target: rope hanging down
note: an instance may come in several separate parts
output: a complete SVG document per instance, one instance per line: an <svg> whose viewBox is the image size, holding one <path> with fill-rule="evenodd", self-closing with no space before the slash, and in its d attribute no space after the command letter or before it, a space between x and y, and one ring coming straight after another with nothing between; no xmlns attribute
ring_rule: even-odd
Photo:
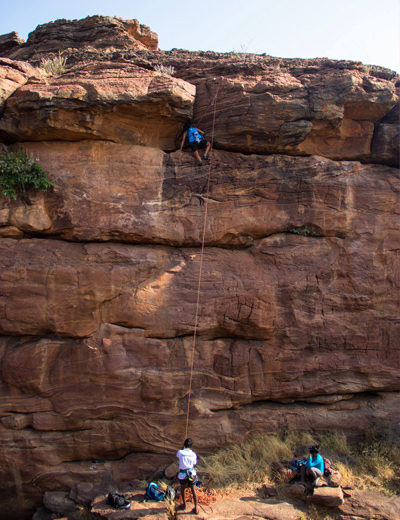
<svg viewBox="0 0 400 520"><path fill-rule="evenodd" d="M211 144L209 166L207 181L206 201L205 205L203 227L200 261L198 285L197 293L196 310L194 328L192 352L189 387L186 419L185 438L188 438L188 432L190 409L193 374L195 348L196 342L199 313L200 291L201 287L202 269L203 264L204 248L206 228L208 208L210 182L213 153L213 147L215 123L216 109L219 87L218 87L214 97L213 123L212 127Z"/></svg>

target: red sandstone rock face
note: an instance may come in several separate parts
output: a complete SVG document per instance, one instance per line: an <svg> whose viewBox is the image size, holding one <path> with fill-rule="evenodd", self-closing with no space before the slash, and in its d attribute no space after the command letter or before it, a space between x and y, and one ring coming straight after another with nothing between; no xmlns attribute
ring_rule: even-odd
<svg viewBox="0 0 400 520"><path fill-rule="evenodd" d="M156 465L173 462L175 449L184 435L209 167L196 168L192 154L172 151L183 120L193 113L202 128L210 132L214 95L218 89L215 143L212 162L189 426L200 453L264 431L345 429L353 432L366 430L376 417L398 424L399 402L399 200L400 186L396 150L398 92L389 71L367 70L360 64L322 60L283 60L262 56L249 62L211 53L130 51L129 22L107 19L88 19L68 28L70 48L80 26L95 38L90 45L64 52L80 65L61 77L38 78L29 65L0 58L1 140L23 150L44 166L55 185L47 194L29 194L30 202L0 201L0 461L0 493L8 497L13 488L18 494L18 518L30 517L45 491L71 488L76 480L99 482L106 476L118 481L149 476ZM61 49L56 37L65 20L39 28L15 53ZM150 70L159 62L176 66L178 79ZM4 517L15 519L16 505L6 503ZM97 58L89 64L77 57Z"/></svg>
<svg viewBox="0 0 400 520"><path fill-rule="evenodd" d="M24 143L24 151L41 163L49 173L55 185L50 194L32 195L33 205L28 207L22 202L8 202L0 212L0 224L24 232L57 235L70 240L119 240L123 242L165 244L180 246L199 246L202 240L207 168L196 168L192 155L178 152L169 154L153 148L91 141L76 143L56 142ZM206 245L237 247L247 247L259 239L277 233L301 230L306 224L312 236L361 237L372 231L376 240L382 240L395 246L398 235L397 227L399 198L397 170L385 166L363 165L358 162L335 162L315 157L297 158L286 156L251 156L215 151L210 186L211 200L209 204L205 240Z"/></svg>
<svg viewBox="0 0 400 520"><path fill-rule="evenodd" d="M195 92L195 87L181 80L169 76L131 66L104 63L100 65L93 65L78 73L68 74L42 82L29 84L22 88L8 101L6 111L0 122L0 131L7 141L70 140L99 139L122 143L139 144L167 149L175 149L175 139L182 127L182 118L189 118L192 112Z"/></svg>
<svg viewBox="0 0 400 520"><path fill-rule="evenodd" d="M213 111L208 108L214 94L218 89L217 110L218 114L215 127L215 145L225 149L247 153L269 153L310 154L336 159L354 159L367 160L371 153L371 142L374 132L374 125L388 113L398 99L394 84L386 80L369 76L360 71L323 68L310 71L305 67L300 71L274 69L266 70L256 76L247 74L238 76L210 78L197 84L196 117L203 118L203 126L210 129Z"/></svg>
<svg viewBox="0 0 400 520"><path fill-rule="evenodd" d="M10 60L6 58L0 58L0 116L3 113L6 101L16 90L27 82L29 78L35 74L34 68L27 63Z"/></svg>

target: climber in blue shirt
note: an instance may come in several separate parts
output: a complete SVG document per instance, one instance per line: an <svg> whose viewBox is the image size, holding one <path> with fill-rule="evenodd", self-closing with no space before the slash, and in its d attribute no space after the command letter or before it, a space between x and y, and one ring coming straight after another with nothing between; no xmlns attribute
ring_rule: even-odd
<svg viewBox="0 0 400 520"><path fill-rule="evenodd" d="M190 121L186 121L184 125L182 139L181 143L180 150L182 150L186 137L187 137L193 153L200 167L203 163L198 150L201 149L205 149L204 155L204 159L207 160L209 151L211 146L210 142L205 139L203 131L195 127Z"/></svg>
<svg viewBox="0 0 400 520"><path fill-rule="evenodd" d="M311 477L313 480L312 485L315 486L318 484L319 480L324 474L325 467L323 457L319 453L319 445L316 445L309 448L310 455L307 460L305 465L301 466L300 470L300 474L301 478L300 482L304 484L307 477Z"/></svg>

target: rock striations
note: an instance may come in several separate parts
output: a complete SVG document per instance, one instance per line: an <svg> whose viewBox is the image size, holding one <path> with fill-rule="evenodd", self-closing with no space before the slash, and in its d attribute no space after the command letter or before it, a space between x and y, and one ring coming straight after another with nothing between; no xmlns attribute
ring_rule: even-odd
<svg viewBox="0 0 400 520"><path fill-rule="evenodd" d="M285 60L267 56L157 51L157 36L139 22L97 16L78 21L61 20L38 27L24 43L13 33L0 37L0 142L10 150L21 149L44 166L55 186L47 194L29 193L29 201L0 199L0 456L0 489L4 519L29 519L46 491L70 488L75 480L98 482L105 478L142 478L171 457L184 435L203 233L205 242L190 412L190 431L200 452L240 440L252 433L339 428L354 433L366 430L376 418L398 424L400 380L399 253L400 236L399 127L399 79L391 71L358 63L324 60ZM210 139L215 108L216 115L209 195L207 191L208 166L197 167L191 153L175 151L184 119L193 117ZM46 76L38 68L40 58L56 56L60 50L67 59L67 71L60 76ZM157 64L176 68L173 76L155 70ZM204 225L206 199L209 215Z"/></svg>

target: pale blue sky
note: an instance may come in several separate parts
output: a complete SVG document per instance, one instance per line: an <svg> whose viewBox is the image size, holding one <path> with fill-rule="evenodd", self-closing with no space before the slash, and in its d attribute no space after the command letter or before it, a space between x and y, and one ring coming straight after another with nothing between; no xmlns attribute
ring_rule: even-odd
<svg viewBox="0 0 400 520"><path fill-rule="evenodd" d="M97 14L116 16L126 19L138 19L140 23L147 25L159 35L159 48L166 50L176 47L191 50L212 50L221 52L238 51L266 53L273 56L310 58L319 57L358 60L366 64L380 65L399 71L399 0L186 0L65 0L61 2L44 0L3 0L0 33L4 34L16 30L22 39L38 25L61 18L75 19Z"/></svg>

